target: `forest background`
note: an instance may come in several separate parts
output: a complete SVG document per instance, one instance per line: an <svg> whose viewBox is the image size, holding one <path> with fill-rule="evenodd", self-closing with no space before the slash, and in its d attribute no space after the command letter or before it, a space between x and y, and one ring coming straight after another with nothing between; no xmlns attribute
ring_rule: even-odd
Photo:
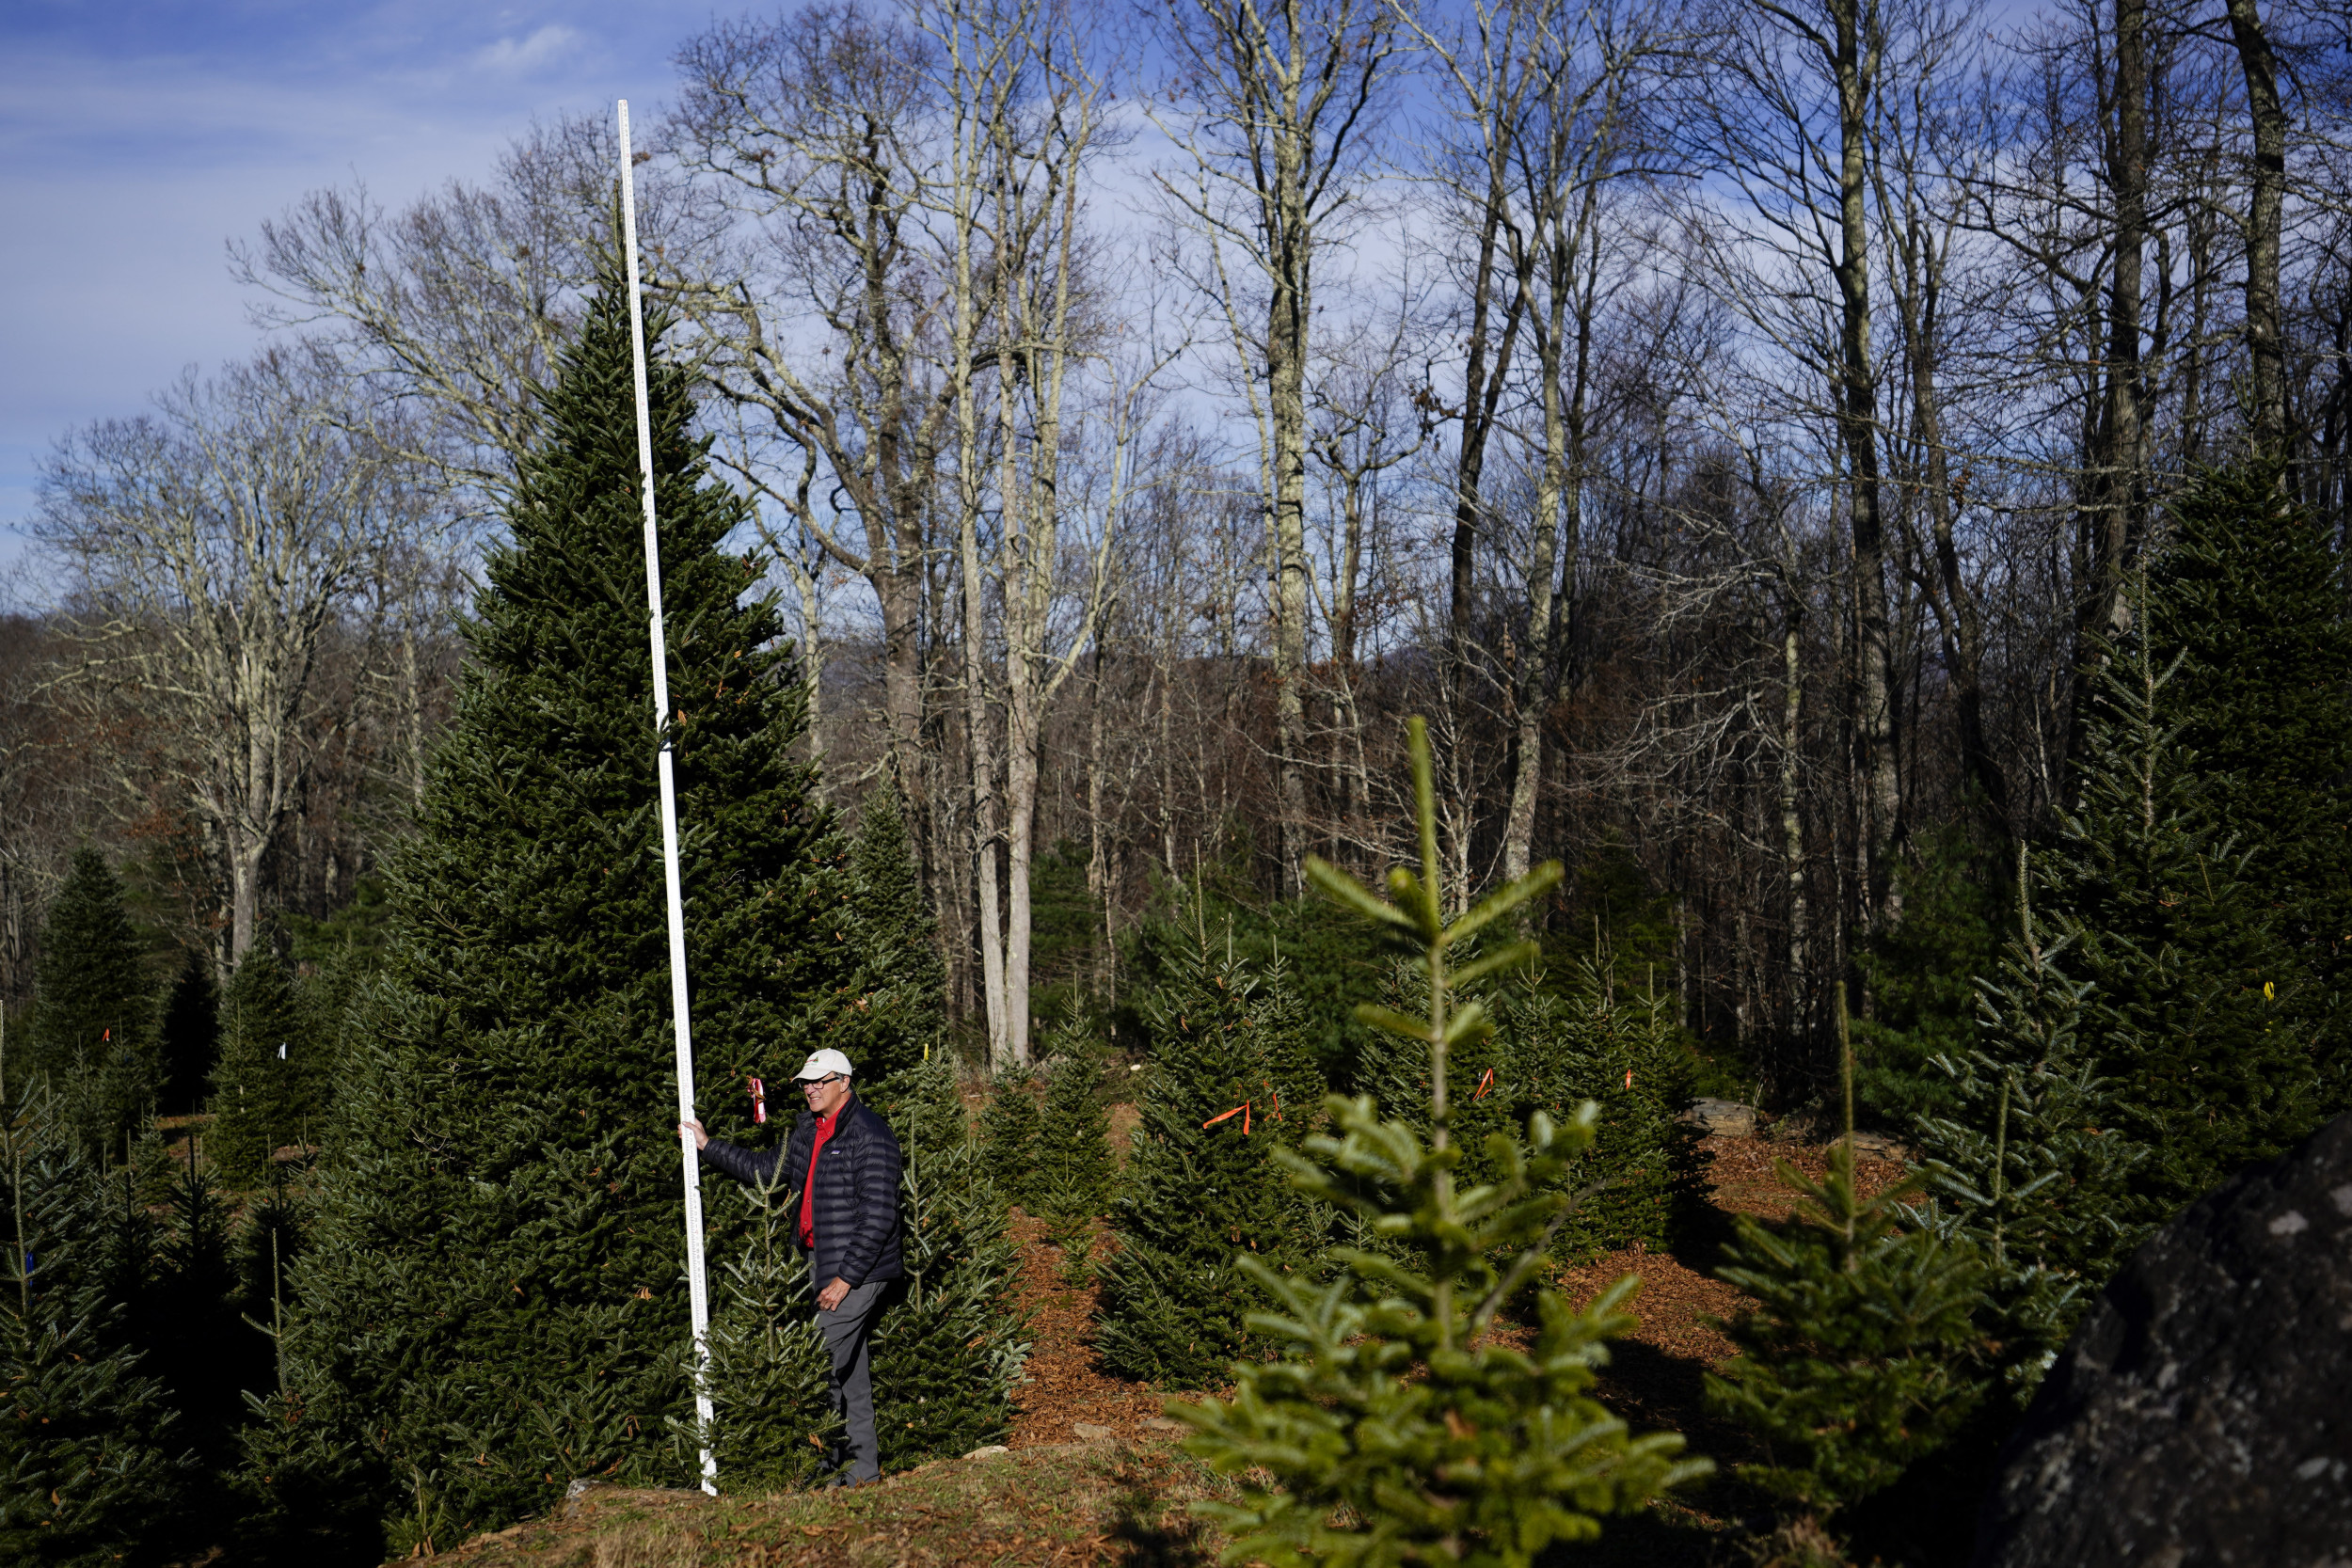
<svg viewBox="0 0 2352 1568"><path fill-rule="evenodd" d="M2167 540L2167 501L2203 467L2258 447L2340 552L2352 419L2352 166L2344 20L2324 7L1799 5L1398 7L1358 0L1159 13L1008 4L820 7L715 24L679 41L675 93L640 170L652 293L675 310L716 461L749 499L796 625L823 790L850 812L878 778L898 784L968 1054L1016 1063L1068 997L1120 1020L1174 883L1201 883L1245 944L1343 958L1297 894L1307 853L1369 875L1396 859L1399 715L1431 717L1450 906L1552 856L1572 871L1536 921L1548 942L1672 999L1716 1089L1799 1109L1834 1085L1830 996L1850 979L1864 1023L1864 1113L1896 1125L1936 1100L1926 1057L1964 1029L2014 896L2014 847L2050 831L2087 742L2088 671L2133 623L2133 571ZM261 942L307 969L371 949L375 868L416 808L460 658L458 622L610 229L612 131L601 105L517 140L494 175L386 212L357 186L318 191L231 248L262 339L252 359L189 375L139 412L63 434L43 470L32 572L0 648L0 995L22 1031L51 901L86 840L121 865L156 973L225 983Z"/></svg>

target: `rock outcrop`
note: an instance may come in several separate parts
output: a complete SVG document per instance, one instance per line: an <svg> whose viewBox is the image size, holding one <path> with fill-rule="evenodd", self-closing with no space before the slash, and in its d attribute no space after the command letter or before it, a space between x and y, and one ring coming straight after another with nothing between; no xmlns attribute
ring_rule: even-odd
<svg viewBox="0 0 2352 1568"><path fill-rule="evenodd" d="M1694 1100L1680 1115L1680 1119L1701 1129L1707 1134L1738 1137L1752 1136L1757 1130L1758 1117L1755 1107L1728 1100L1703 1097Z"/></svg>
<svg viewBox="0 0 2352 1568"><path fill-rule="evenodd" d="M2344 1115L2276 1163L2249 1168L2191 1206L2142 1245L2100 1297L2055 1365L2008 1450L1979 1522L1975 1564L1993 1568L2352 1568L2352 1114Z"/></svg>

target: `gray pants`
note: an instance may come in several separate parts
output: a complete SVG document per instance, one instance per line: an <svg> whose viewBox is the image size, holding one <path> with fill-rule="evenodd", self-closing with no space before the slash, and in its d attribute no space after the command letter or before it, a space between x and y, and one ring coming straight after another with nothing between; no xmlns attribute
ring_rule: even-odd
<svg viewBox="0 0 2352 1568"><path fill-rule="evenodd" d="M848 1477L862 1483L880 1478L879 1449L871 1385L868 1345L887 1282L871 1280L850 1291L834 1311L818 1310L815 1320L830 1352L832 1396L835 1411L845 1418ZM836 1461L845 1459L839 1448L835 1449Z"/></svg>

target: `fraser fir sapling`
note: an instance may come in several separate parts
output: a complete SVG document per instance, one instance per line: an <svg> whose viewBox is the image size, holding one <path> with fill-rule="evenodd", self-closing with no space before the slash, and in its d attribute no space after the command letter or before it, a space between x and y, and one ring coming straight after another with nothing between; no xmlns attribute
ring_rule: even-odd
<svg viewBox="0 0 2352 1568"><path fill-rule="evenodd" d="M1104 1099L1102 1059L1090 1047L1084 1017L1073 1006L1049 1034L1047 1081L1036 1138L1035 1184L1041 1212L1056 1218L1089 1220L1107 1212L1118 1173L1110 1144L1108 1110Z"/></svg>
<svg viewBox="0 0 2352 1568"><path fill-rule="evenodd" d="M980 1150L967 1133L953 1064L938 1054L894 1078L891 1119L906 1157L902 1175L905 1286L876 1324L872 1354L882 1464L892 1469L962 1453L1003 1439L1012 1423L1011 1389L1021 1379L1027 1350L1025 1317L1016 1294L1019 1268L1004 1204L980 1171Z"/></svg>
<svg viewBox="0 0 2352 1568"><path fill-rule="evenodd" d="M861 800L859 828L848 856L850 938L866 974L856 1016L844 1019L834 1042L858 1065L860 1078L873 1084L917 1065L946 1046L946 968L939 949L935 916L925 895L900 794L887 774Z"/></svg>
<svg viewBox="0 0 2352 1568"><path fill-rule="evenodd" d="M1225 1560L1283 1564L1529 1563L1554 1542L1593 1538L1602 1515L1638 1508L1664 1488L1705 1472L1705 1462L1677 1460L1682 1439L1667 1433L1635 1439L1589 1395L1605 1339L1632 1325L1619 1309L1635 1286L1623 1280L1580 1313L1547 1288L1535 1291L1536 1330L1526 1351L1487 1335L1502 1304L1538 1276L1568 1199L1555 1189L1568 1160L1590 1145L1597 1115L1589 1105L1564 1128L1538 1111L1517 1139L1498 1132L1484 1152L1500 1180L1464 1189L1455 1180L1463 1154L1453 1130L1452 1052L1491 1028L1480 1004L1454 1005L1454 985L1533 958L1532 944L1505 946L1454 972L1450 956L1462 941L1559 880L1556 863L1498 892L1450 925L1441 918L1432 775L1424 726L1415 719L1409 732L1422 867L1391 871L1386 901L1318 860L1309 863L1317 886L1421 957L1427 986L1425 1015L1366 1005L1358 1014L1369 1026L1422 1043L1429 1053L1426 1139L1405 1118L1383 1119L1370 1097L1327 1101L1334 1131L1280 1158L1307 1196L1366 1219L1391 1245L1341 1251L1345 1272L1320 1287L1245 1257L1237 1264L1278 1307L1250 1320L1280 1354L1233 1365L1234 1398L1168 1405L1197 1430L1186 1448L1241 1483L1237 1501L1196 1504L1232 1537Z"/></svg>
<svg viewBox="0 0 2352 1568"><path fill-rule="evenodd" d="M1651 985L1639 993L1627 990L1612 970L1585 961L1567 995L1557 994L1533 971L1499 990L1499 1032L1510 1037L1527 1110L1540 1107L1559 1120L1587 1101L1599 1111L1595 1147L1573 1164L1565 1180L1579 1197L1560 1231L1555 1248L1562 1258L1581 1258L1635 1244L1663 1249L1683 1234L1701 1200L1700 1132L1677 1117L1692 1099L1692 1061L1671 1015L1671 1002Z"/></svg>
<svg viewBox="0 0 2352 1568"><path fill-rule="evenodd" d="M1039 1208L1038 1171L1040 1112L1035 1071L1016 1065L995 1073L979 1120L983 1170L1003 1202L1034 1213Z"/></svg>
<svg viewBox="0 0 2352 1568"><path fill-rule="evenodd" d="M1932 1222L1972 1242L1988 1264L1987 1331L1998 1350L2006 1395L2023 1411L2049 1354L2061 1346L2081 1312L2146 1230L2136 1215L2130 1178L2146 1152L2119 1131L2118 1086L2096 1072L2079 1031L2090 987L2068 974L2070 940L2045 931L2034 909L2031 860L2020 846L2015 931L1994 974L1981 978L1975 1048L1934 1059L1949 1083L1947 1115L1921 1117L1915 1132L1924 1164Z"/></svg>
<svg viewBox="0 0 2352 1568"><path fill-rule="evenodd" d="M1034 1187L1050 1240L1063 1254L1062 1282L1080 1289L1092 1278L1091 1257L1096 1219L1107 1212L1116 1180L1116 1166L1109 1142L1109 1120L1102 1094L1101 1056L1091 1046L1083 1014L1073 1004L1041 1043L1048 1060L1046 1091L1040 1113Z"/></svg>
<svg viewBox="0 0 2352 1568"><path fill-rule="evenodd" d="M183 1166L172 1196L157 1261L152 1365L179 1416L177 1430L209 1478L233 1466L239 1428L245 1419L244 1388L266 1386L261 1375L266 1368L268 1344L239 1319L231 1219L212 1178L192 1160ZM203 1501L209 1513L214 1500L209 1487Z"/></svg>
<svg viewBox="0 0 2352 1568"><path fill-rule="evenodd" d="M258 942L248 953L222 997L222 1046L213 1075L209 1104L214 1116L205 1143L214 1160L236 1185L246 1188L262 1183L276 1148L295 1143L312 1114L310 1058L317 1047L291 977L267 947Z"/></svg>
<svg viewBox="0 0 2352 1568"><path fill-rule="evenodd" d="M163 1545L195 1476L169 1399L137 1347L123 1279L143 1273L151 1260L129 1255L121 1244L151 1245L151 1233L124 1238L108 1212L120 1199L65 1125L57 1099L35 1087L8 1107L0 1139L0 1218L9 1265L0 1272L0 1560L28 1564L105 1562Z"/></svg>
<svg viewBox="0 0 2352 1568"><path fill-rule="evenodd" d="M1768 1222L1741 1214L1716 1273L1754 1300L1724 1327L1740 1354L1706 1380L1708 1404L1756 1435L1766 1458L1740 1467L1740 1474L1779 1500L1794 1521L1826 1526L1851 1506L1894 1484L1913 1463L1931 1454L1968 1422L1985 1394L1987 1368L1976 1319L1985 1280L1984 1260L1970 1242L1921 1224L1905 1203L1917 1190L1916 1177L1865 1198L1855 1177L1851 1059L1841 983L1836 1010L1846 1103L1846 1136L1831 1149L1827 1177L1818 1182L1781 1161L1778 1177L1797 1201L1788 1218Z"/></svg>
<svg viewBox="0 0 2352 1568"><path fill-rule="evenodd" d="M192 952L185 954L166 998L159 1023L163 1075L157 1097L157 1113L166 1116L182 1116L197 1110L203 1102L219 1052L219 1000L210 963Z"/></svg>
<svg viewBox="0 0 2352 1568"><path fill-rule="evenodd" d="M751 1189L749 1233L733 1256L718 1258L713 1271L709 1386L716 1413L708 1444L730 1490L787 1490L816 1479L840 1434L829 1394L827 1351L815 1323L815 1291L807 1263L793 1243L799 1211L793 1191L782 1184ZM690 1418L672 1416L682 1455L704 1446Z"/></svg>
<svg viewBox="0 0 2352 1568"><path fill-rule="evenodd" d="M1170 1387L1198 1388L1224 1380L1230 1363L1257 1350L1247 1315L1263 1301L1251 1276L1235 1271L1236 1254L1258 1258L1279 1275L1299 1270L1315 1254L1306 1205L1280 1181L1273 1153L1282 1143L1264 1123L1275 1099L1275 1065L1256 1026L1263 1012L1260 974L1213 951L1196 920L1193 943L1171 946L1163 977L1142 1006L1152 1048L1120 1195L1111 1210L1118 1248L1101 1269L1095 1350L1112 1372Z"/></svg>

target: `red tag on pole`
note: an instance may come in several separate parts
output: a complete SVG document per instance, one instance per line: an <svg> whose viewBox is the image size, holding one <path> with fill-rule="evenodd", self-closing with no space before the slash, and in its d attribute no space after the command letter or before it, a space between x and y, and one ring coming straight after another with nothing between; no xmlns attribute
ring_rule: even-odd
<svg viewBox="0 0 2352 1568"><path fill-rule="evenodd" d="M764 1125L767 1119L763 1081L755 1076L750 1076L747 1080L753 1103L753 1117L755 1124Z"/></svg>

